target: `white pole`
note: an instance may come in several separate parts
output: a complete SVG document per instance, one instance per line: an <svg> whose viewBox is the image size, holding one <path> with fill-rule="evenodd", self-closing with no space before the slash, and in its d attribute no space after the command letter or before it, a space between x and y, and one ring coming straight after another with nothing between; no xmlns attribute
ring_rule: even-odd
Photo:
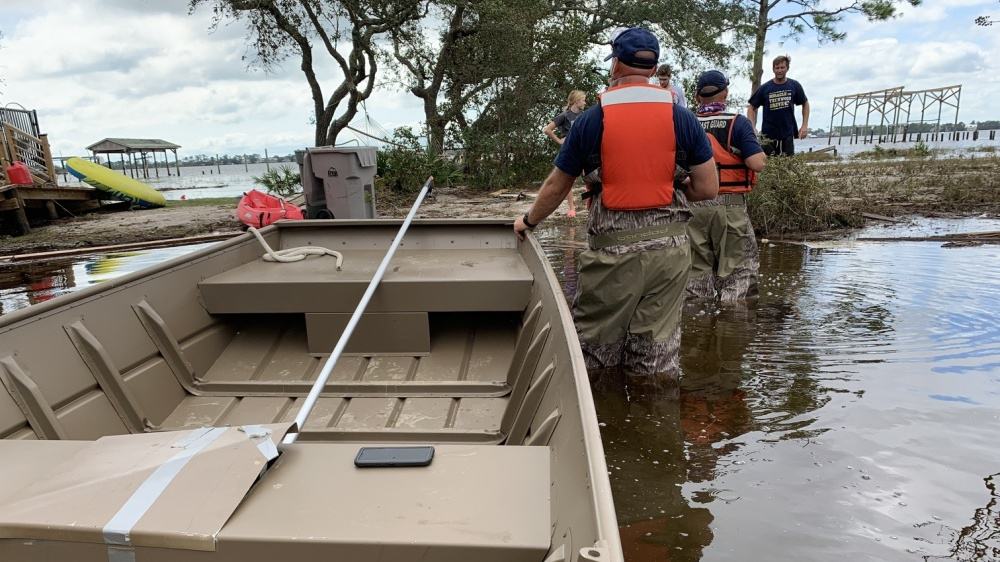
<svg viewBox="0 0 1000 562"><path fill-rule="evenodd" d="M319 397L335 365L339 359L351 336L381 280L395 252L402 240L420 205L434 183L432 177L426 181L404 221L401 227L382 260L359 303L332 352L324 365L298 413L295 418L298 433L288 433L283 440L283 444L293 444L303 430L305 422Z"/></svg>

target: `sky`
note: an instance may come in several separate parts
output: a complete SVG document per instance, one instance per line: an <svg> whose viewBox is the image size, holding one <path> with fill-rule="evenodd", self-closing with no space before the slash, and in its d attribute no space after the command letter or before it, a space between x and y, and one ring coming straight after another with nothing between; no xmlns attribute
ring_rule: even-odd
<svg viewBox="0 0 1000 562"><path fill-rule="evenodd" d="M247 49L245 28L238 22L213 29L210 9L203 7L189 15L186 0L0 0L0 104L37 110L42 131L48 134L55 155L84 154L86 146L107 137L161 138L181 145L180 155L257 153L284 154L313 143L312 104L307 85L295 59L266 72L251 65L252 53ZM963 84L960 121L1000 119L1000 111L990 101L1000 98L1000 26L978 28L973 21L977 15L992 14L1000 20L1000 3L996 0L925 0L921 7L903 9L900 17L884 22L869 22L859 16L849 16L839 27L848 34L843 42L822 45L810 34L782 43L778 32L769 38L765 61L785 52L793 57L789 76L801 82L812 104L812 128L828 128L834 96L904 86L910 90ZM365 106L369 116L387 130L406 125L419 128L423 115L420 102L387 74ZM749 79L733 75L731 90L745 100L749 95ZM326 63L318 69L329 91L335 83L334 67ZM769 64L765 64L765 79L770 77Z"/></svg>

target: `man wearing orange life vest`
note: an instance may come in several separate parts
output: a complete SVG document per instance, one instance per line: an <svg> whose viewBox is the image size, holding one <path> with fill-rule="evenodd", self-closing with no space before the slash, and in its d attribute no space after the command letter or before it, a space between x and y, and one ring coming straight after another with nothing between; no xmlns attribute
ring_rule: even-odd
<svg viewBox="0 0 1000 562"><path fill-rule="evenodd" d="M746 196L756 184L756 174L764 169L766 157L755 135L752 124L746 117L726 111L729 81L721 71L711 70L700 75L697 82L697 117L712 145L719 176L719 194L717 198L692 204L693 218L688 224L692 263L688 284L689 297L718 298L723 302L735 302L757 295L758 251L754 233L746 208Z"/></svg>
<svg viewBox="0 0 1000 562"><path fill-rule="evenodd" d="M631 385L656 387L678 377L681 309L690 261L686 225L691 215L686 201L714 198L719 186L710 144L693 113L674 106L670 92L648 83L657 66L660 44L650 31L635 27L619 33L612 41L611 84L598 103L578 117L531 209L514 223L514 231L520 239L558 207L577 176L598 177L597 183L590 182L591 205L587 224L589 248L578 257L578 280L573 315L591 379L624 374ZM683 192L674 190L675 163L691 169L690 184Z"/></svg>

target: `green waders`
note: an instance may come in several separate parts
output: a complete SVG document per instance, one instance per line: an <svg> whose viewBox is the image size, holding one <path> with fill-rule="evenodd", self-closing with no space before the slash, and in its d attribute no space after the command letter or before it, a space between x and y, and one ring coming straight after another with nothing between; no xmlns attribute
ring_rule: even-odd
<svg viewBox="0 0 1000 562"><path fill-rule="evenodd" d="M691 204L692 218L688 223L688 232L691 249L691 270L687 287L688 296L698 298L718 298L723 302L737 302L757 295L758 249L753 229L746 209L745 196L738 194L723 194L713 200Z"/></svg>

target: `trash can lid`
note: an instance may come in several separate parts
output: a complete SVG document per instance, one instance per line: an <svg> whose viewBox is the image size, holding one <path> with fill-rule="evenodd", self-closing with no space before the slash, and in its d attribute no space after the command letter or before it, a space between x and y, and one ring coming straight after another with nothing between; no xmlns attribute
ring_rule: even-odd
<svg viewBox="0 0 1000 562"><path fill-rule="evenodd" d="M315 147L306 149L310 155L323 154L352 154L357 157L361 167L371 167L376 165L377 153L377 148L373 146L359 146L347 147L325 146L323 147Z"/></svg>

